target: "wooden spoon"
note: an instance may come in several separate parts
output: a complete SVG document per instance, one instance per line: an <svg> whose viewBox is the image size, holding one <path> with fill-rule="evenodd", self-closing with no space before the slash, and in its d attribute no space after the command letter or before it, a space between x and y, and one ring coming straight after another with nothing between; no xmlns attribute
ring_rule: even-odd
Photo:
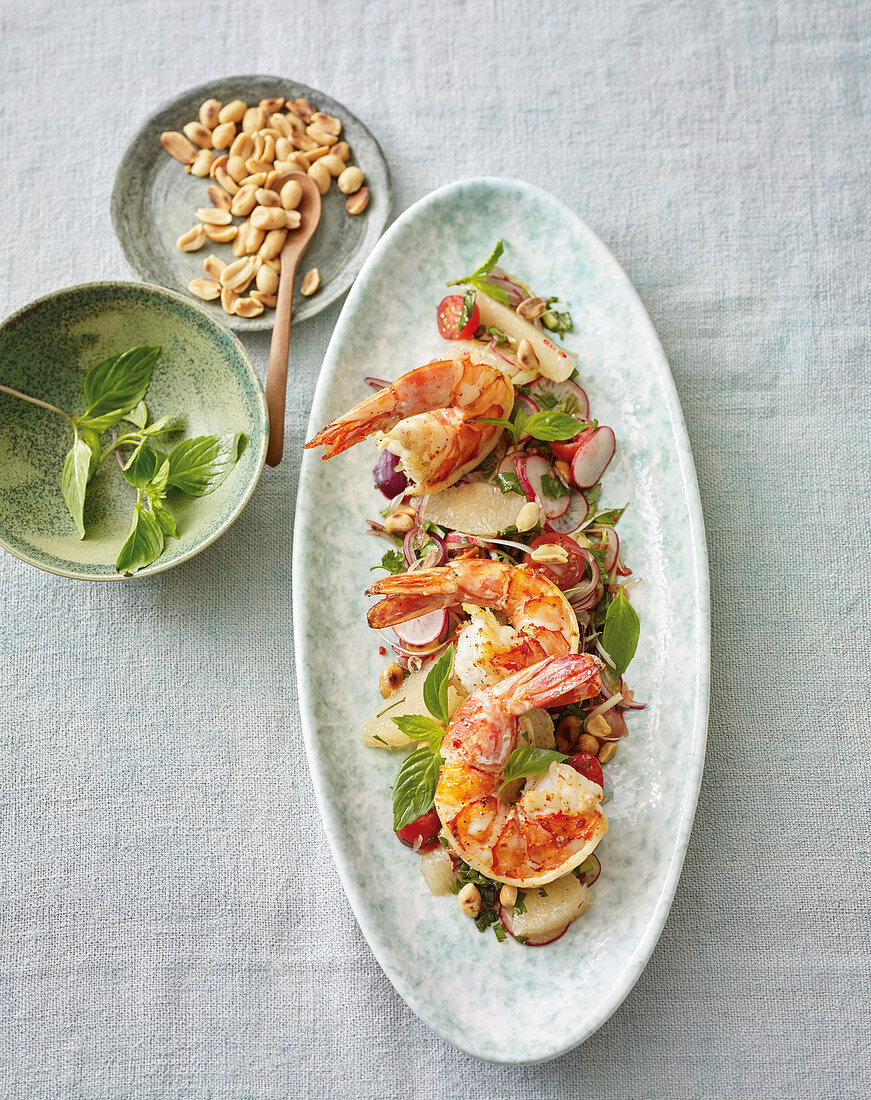
<svg viewBox="0 0 871 1100"><path fill-rule="evenodd" d="M321 195L313 179L301 172L294 172L287 177L300 183L303 193L298 209L302 218L300 227L289 232L284 246L280 254L281 272L265 389L269 423L269 438L265 463L275 467L281 460L283 453L288 357L294 283L298 265L319 223L321 215Z"/></svg>

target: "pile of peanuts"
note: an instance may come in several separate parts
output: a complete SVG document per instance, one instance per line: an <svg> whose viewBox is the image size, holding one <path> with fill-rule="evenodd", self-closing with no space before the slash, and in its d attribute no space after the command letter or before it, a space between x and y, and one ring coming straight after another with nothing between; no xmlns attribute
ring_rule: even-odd
<svg viewBox="0 0 871 1100"><path fill-rule="evenodd" d="M164 149L196 177L212 177L207 196L213 205L196 210L197 224L177 239L177 247L183 251L198 251L208 241L230 243L237 260L229 265L212 255L204 261L205 278L194 279L187 288L202 300L219 300L226 313L251 318L276 305L280 273L280 254L288 234L300 226L301 187L289 174L303 171L313 179L322 195L327 193L334 178L340 191L347 196L345 210L354 215L364 212L370 197L363 172L349 163L350 147L341 139L342 123L338 118L319 111L309 100L268 97L252 108L239 99L225 105L211 98L199 108L199 120L184 125L183 132L165 131L160 139ZM308 297L321 285L317 268L307 271L299 290ZM257 288L245 295L252 281Z"/></svg>
<svg viewBox="0 0 871 1100"><path fill-rule="evenodd" d="M589 717L582 723L580 719L573 715L568 715L561 720L555 731L556 749L568 755L579 752L587 752L596 757L602 765L611 761L616 753L617 741L626 733L626 725L621 713L615 709Z"/></svg>

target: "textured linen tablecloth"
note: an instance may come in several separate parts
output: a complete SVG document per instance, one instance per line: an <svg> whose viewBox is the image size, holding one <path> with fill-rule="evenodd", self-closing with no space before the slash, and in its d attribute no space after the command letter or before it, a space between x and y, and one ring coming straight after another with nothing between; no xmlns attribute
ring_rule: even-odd
<svg viewBox="0 0 871 1100"><path fill-rule="evenodd" d="M856 3L476 2L306 3L34 1L0 6L0 120L4 181L0 239L0 313L64 284L128 276L108 219L110 184L119 153L145 114L183 89L226 73L283 73L337 97L372 128L393 167L396 213L438 185L467 175L504 174L542 184L578 211L614 251L642 295L671 362L696 458L709 540L713 613L713 688L707 768L683 876L663 937L638 985L615 1015L583 1046L549 1065L520 1069L485 1065L446 1046L404 1007L366 947L339 884L314 803L297 717L290 615L292 521L299 451L316 378L339 306L294 331L285 464L267 473L237 525L198 558L154 579L111 586L68 582L1 554L0 1096L7 1097L838 1097L871 1095L869 996L868 524L869 428L869 5ZM261 370L269 342L261 336L246 341Z"/></svg>

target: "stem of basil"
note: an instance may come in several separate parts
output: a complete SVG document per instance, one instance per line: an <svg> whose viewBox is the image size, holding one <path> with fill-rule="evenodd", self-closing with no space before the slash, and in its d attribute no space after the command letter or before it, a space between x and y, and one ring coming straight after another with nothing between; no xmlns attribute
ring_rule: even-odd
<svg viewBox="0 0 871 1100"><path fill-rule="evenodd" d="M72 422L72 417L61 409L51 404L25 394L4 385L0 385L0 391L59 414L70 422Z"/></svg>

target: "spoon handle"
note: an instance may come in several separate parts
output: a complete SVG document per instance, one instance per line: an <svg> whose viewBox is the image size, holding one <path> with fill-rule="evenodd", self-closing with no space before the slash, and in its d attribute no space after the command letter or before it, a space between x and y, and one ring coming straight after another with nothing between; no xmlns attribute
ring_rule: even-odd
<svg viewBox="0 0 871 1100"><path fill-rule="evenodd" d="M265 463L271 466L279 465L283 455L285 410L289 345L292 315L293 289L297 263L286 273L283 266L271 342L265 390L269 423L269 438Z"/></svg>

